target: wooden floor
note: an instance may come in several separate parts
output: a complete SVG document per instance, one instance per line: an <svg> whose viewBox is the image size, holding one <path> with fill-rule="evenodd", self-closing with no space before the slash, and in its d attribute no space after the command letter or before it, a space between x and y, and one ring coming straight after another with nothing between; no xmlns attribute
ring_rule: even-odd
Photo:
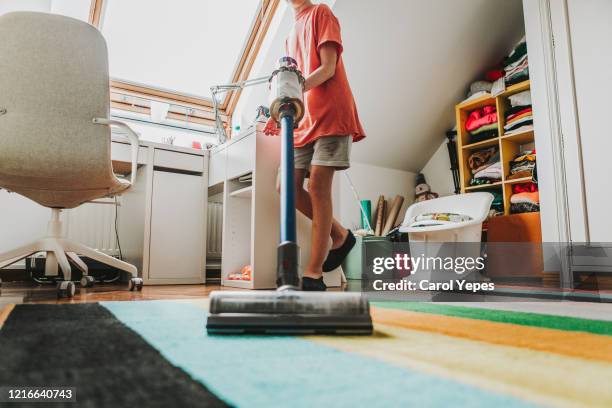
<svg viewBox="0 0 612 408"><path fill-rule="evenodd" d="M197 298L206 298L212 290L228 290L217 285L178 285L144 286L141 292L131 292L127 290L127 284L98 284L92 288L80 288L77 284L77 294L72 298L58 299L55 285L43 285L18 282L4 282L0 290L0 308L6 303L88 303L102 301L164 300L186 299Z"/></svg>
<svg viewBox="0 0 612 408"><path fill-rule="evenodd" d="M213 290L241 290L232 288L221 287L217 284L199 285L164 285L144 286L141 292L128 292L126 284L98 284L92 288L77 288L77 294L72 298L58 299L55 285L41 285L33 283L15 282L4 282L0 290L0 327L14 305L24 303L87 303L103 301L171 300L192 299L206 299ZM530 302L524 299L518 302L507 303L500 300L500 302L461 303L461 305L472 307L483 307L493 309L520 311L605 320L612 320L612 304L563 301L565 302L546 301Z"/></svg>

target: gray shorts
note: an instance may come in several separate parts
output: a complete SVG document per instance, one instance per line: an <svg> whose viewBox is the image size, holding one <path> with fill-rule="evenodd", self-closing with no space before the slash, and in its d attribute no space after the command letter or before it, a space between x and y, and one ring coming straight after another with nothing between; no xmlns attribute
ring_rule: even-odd
<svg viewBox="0 0 612 408"><path fill-rule="evenodd" d="M313 165L333 167L337 170L342 170L350 168L350 155L352 143L352 136L326 136L318 139L314 142L294 149L295 165L295 169L301 169L310 170L310 166Z"/></svg>

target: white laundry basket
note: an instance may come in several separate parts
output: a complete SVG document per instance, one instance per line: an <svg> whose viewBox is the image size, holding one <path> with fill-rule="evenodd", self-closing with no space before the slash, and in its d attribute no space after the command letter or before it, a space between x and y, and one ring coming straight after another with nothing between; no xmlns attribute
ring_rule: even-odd
<svg viewBox="0 0 612 408"><path fill-rule="evenodd" d="M482 225L488 215L494 196L487 192L477 192L443 197L436 199L415 203L408 208L403 222L399 232L409 233L411 257L433 257L445 259L449 257L454 259L471 257L475 259L481 255L481 247ZM430 213L452 213L469 216L470 220L442 225L411 226L416 216ZM436 268L420 268L412 277L416 279L426 279L436 281L446 281L451 278L457 278L456 273L466 277L475 270L454 273Z"/></svg>

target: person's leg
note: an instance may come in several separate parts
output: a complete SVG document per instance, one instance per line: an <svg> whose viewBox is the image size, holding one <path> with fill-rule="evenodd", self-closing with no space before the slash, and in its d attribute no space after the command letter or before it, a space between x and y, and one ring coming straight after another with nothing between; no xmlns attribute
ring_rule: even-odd
<svg viewBox="0 0 612 408"><path fill-rule="evenodd" d="M304 189L304 182L307 172L305 169L296 169L295 172L296 200L296 207L305 216L312 220L313 218L312 204L311 197L308 191ZM332 223L331 234L332 244L331 248L334 249L340 247L344 242L348 234L348 230L341 225L336 219L332 217Z"/></svg>
<svg viewBox="0 0 612 408"><path fill-rule="evenodd" d="M304 272L304 276L317 279L321 277L323 272L323 264L329 252L329 244L328 240L332 231L333 214L332 201L332 184L335 171L334 167L311 165L309 188L308 192L311 202L312 223L311 244L311 252L309 261Z"/></svg>

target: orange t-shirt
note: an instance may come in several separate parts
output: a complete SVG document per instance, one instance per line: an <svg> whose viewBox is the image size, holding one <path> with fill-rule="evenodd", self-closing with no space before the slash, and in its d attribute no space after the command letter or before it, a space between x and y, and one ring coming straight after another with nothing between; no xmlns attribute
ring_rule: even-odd
<svg viewBox="0 0 612 408"><path fill-rule="evenodd" d="M294 28L286 42L286 52L297 61L298 67L306 78L321 65L319 50L322 44L333 42L337 45L338 55L337 64L334 76L319 86L310 90L304 94L305 114L298 127L294 132L294 143L297 148L313 142L320 137L352 135L354 143L364 138L365 134L359 119L356 106L346 73L342 57L343 49L339 22L327 5L319 4L306 8L296 15Z"/></svg>

